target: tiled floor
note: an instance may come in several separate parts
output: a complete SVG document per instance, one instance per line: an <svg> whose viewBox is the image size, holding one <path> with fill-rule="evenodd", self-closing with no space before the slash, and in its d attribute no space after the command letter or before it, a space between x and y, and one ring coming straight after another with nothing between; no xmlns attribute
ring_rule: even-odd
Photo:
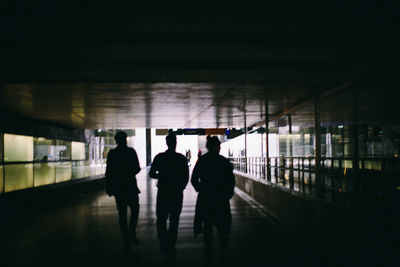
<svg viewBox="0 0 400 267"><path fill-rule="evenodd" d="M142 192L140 196L140 212L137 233L141 243L128 254L124 253L118 225L118 219L114 199L108 196L102 191L78 194L69 200L42 210L18 222L3 227L0 245L0 266L139 266L163 266L165 262L164 257L159 254L156 232L155 202L156 198L156 190L155 181L148 179L145 168L137 177L139 186ZM273 266L293 262L295 256L301 263L301 253L295 253L295 239L285 230L265 213L252 204L235 195L231 201L232 212L233 216L232 242L228 252L228 259L222 263L232 266ZM196 194L190 183L185 191L183 211L181 215L177 246L177 255L176 266L221 266L217 238L214 247L214 257L211 263L206 261L203 248L202 235L197 239L193 238L193 223Z"/></svg>

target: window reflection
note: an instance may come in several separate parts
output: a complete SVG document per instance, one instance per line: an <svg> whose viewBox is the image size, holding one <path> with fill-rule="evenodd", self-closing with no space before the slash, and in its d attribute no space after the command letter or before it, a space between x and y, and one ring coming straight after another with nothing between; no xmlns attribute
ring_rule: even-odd
<svg viewBox="0 0 400 267"><path fill-rule="evenodd" d="M47 139L39 137L40 138L35 138L33 139L34 145L34 160L37 161L45 162L50 161L54 161L56 157L56 150L55 141L50 139Z"/></svg>
<svg viewBox="0 0 400 267"><path fill-rule="evenodd" d="M56 140L55 155L55 159L56 161L67 160L71 160L71 142L69 141L60 140Z"/></svg>

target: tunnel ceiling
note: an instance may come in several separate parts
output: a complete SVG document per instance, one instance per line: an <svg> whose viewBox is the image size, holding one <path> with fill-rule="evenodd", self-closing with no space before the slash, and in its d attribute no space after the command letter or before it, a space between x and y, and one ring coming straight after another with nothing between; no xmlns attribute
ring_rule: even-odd
<svg viewBox="0 0 400 267"><path fill-rule="evenodd" d="M372 29L369 24L349 24L345 21L273 17L205 17L193 16L179 17L145 16L79 18L72 20L57 17L29 19L24 17L2 18L1 44L5 66L0 85L0 110L75 128L125 128L148 127L166 128L185 127L197 128L232 127L243 127L245 118L248 126L263 120L267 103L269 116L277 116L319 93L329 91L346 84L356 84L386 72L395 63L390 43L382 50L382 38L387 38L386 32Z"/></svg>

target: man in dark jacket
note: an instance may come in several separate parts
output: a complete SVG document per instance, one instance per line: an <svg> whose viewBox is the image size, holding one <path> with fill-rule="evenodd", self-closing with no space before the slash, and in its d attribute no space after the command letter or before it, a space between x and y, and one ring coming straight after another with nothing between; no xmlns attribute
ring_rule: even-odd
<svg viewBox="0 0 400 267"><path fill-rule="evenodd" d="M157 186L158 188L156 210L157 218L157 227L158 237L160 244L160 252L174 258L176 251L175 247L177 236L180 214L182 209L183 195L183 191L188 183L189 175L187 160L182 154L175 152L176 146L176 137L174 134L170 134L166 137L166 141L168 148L167 152L159 153L154 159L148 176L159 180ZM166 224L169 216L169 227L168 231Z"/></svg>
<svg viewBox="0 0 400 267"><path fill-rule="evenodd" d="M196 204L194 231L195 237L202 232L204 233L204 238L206 249L210 250L212 245L212 228L215 226L219 235L221 248L226 249L230 241L229 237L232 221L231 211L229 202L234 193L235 181L233 173L233 168L230 162L224 157L219 155L220 149L220 142L217 137L208 136L206 146L209 152L200 157L194 168L192 176L191 182L195 190L199 193Z"/></svg>
<svg viewBox="0 0 400 267"><path fill-rule="evenodd" d="M137 183L135 175L140 172L140 167L136 151L132 148L127 146L127 134L121 130L115 136L117 147L109 152L107 157L106 180L106 191L108 195L115 197L117 207L119 214L119 223L126 250L129 250L131 246L131 242L137 245L139 241L136 236L136 227L138 219L139 209L139 202L138 195L140 191L137 186ZM129 228L127 221L127 207L129 206L131 213Z"/></svg>

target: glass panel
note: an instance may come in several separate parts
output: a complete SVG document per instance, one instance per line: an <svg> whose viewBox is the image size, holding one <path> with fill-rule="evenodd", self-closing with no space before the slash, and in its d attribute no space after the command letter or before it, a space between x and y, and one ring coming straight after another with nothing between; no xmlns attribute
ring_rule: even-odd
<svg viewBox="0 0 400 267"><path fill-rule="evenodd" d="M3 147L4 149L3 142L3 135L4 134L0 133L0 162L3 162Z"/></svg>
<svg viewBox="0 0 400 267"><path fill-rule="evenodd" d="M350 160L344 160L344 167L347 168L352 168L353 166L353 162Z"/></svg>
<svg viewBox="0 0 400 267"><path fill-rule="evenodd" d="M314 156L314 143L315 138L314 121L314 105L310 105L298 111L297 111L291 115L291 121L292 125L291 129L292 133L292 152L294 156Z"/></svg>
<svg viewBox="0 0 400 267"><path fill-rule="evenodd" d="M4 159L6 162L15 161L33 161L33 137L17 135L9 134L4 134Z"/></svg>
<svg viewBox="0 0 400 267"><path fill-rule="evenodd" d="M5 165L5 192L8 192L16 190L28 188L33 187L33 164L14 164L10 165Z"/></svg>
<svg viewBox="0 0 400 267"><path fill-rule="evenodd" d="M56 145L54 153L55 157L55 160L71 160L71 142L62 140L56 140Z"/></svg>
<svg viewBox="0 0 400 267"><path fill-rule="evenodd" d="M84 176L87 177L91 176L91 172L90 161L85 161L84 170L85 170L84 172Z"/></svg>
<svg viewBox="0 0 400 267"><path fill-rule="evenodd" d="M0 193L3 193L4 187L3 167L4 166L0 165Z"/></svg>
<svg viewBox="0 0 400 267"><path fill-rule="evenodd" d="M50 139L40 138L35 138L33 139L34 145L34 160L37 161L47 162L48 161L52 161L56 159L56 150L55 141Z"/></svg>
<svg viewBox="0 0 400 267"><path fill-rule="evenodd" d="M374 161L372 165L373 165L373 170L381 171L382 170L382 166L381 162L377 161Z"/></svg>
<svg viewBox="0 0 400 267"><path fill-rule="evenodd" d="M340 166L340 160L334 160L333 163L333 167L335 168L339 168Z"/></svg>
<svg viewBox="0 0 400 267"><path fill-rule="evenodd" d="M56 183L64 181L67 181L72 179L72 163L70 162L62 162L56 164Z"/></svg>
<svg viewBox="0 0 400 267"><path fill-rule="evenodd" d="M85 143L79 142L71 142L72 154L72 160L85 160Z"/></svg>
<svg viewBox="0 0 400 267"><path fill-rule="evenodd" d="M277 120L275 120L269 123L269 153L270 157L291 156L291 145L290 147L291 140L289 135L289 131L288 118L284 117Z"/></svg>
<svg viewBox="0 0 400 267"><path fill-rule="evenodd" d="M44 162L40 163L35 163L34 166L34 187L44 185L51 184L55 182L55 163L51 163Z"/></svg>
<svg viewBox="0 0 400 267"><path fill-rule="evenodd" d="M320 108L321 130L321 156L332 157L337 157L352 156L354 148L354 138L353 134L354 126L354 96L352 90L347 90L332 96L321 100Z"/></svg>
<svg viewBox="0 0 400 267"><path fill-rule="evenodd" d="M394 85L386 85L382 88L380 85L378 95L376 84L370 83L361 90L358 90L357 93L359 109L359 144L360 156L376 157L381 158L393 158L399 157L400 143L400 125L398 117L398 98L399 100L398 88ZM374 170L380 170L381 166L372 164Z"/></svg>
<svg viewBox="0 0 400 267"><path fill-rule="evenodd" d="M101 174L105 174L106 168L106 162L107 161L103 160L102 165L102 169Z"/></svg>
<svg viewBox="0 0 400 267"><path fill-rule="evenodd" d="M72 162L72 179L76 179L85 177L85 162L82 161Z"/></svg>

